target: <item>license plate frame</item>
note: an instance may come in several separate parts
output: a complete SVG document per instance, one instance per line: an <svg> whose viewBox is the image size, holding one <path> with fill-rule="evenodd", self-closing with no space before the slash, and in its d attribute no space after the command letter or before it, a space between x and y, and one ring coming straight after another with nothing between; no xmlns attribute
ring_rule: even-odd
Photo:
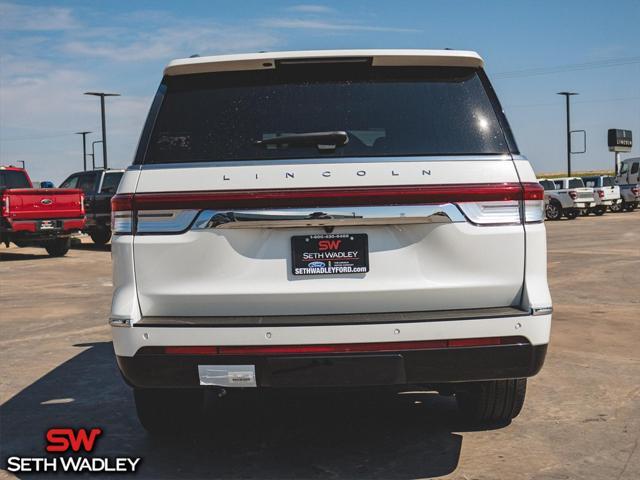
<svg viewBox="0 0 640 480"><path fill-rule="evenodd" d="M369 258L368 235L363 233L352 234L348 233L334 234L325 234L301 235L291 237L291 274L297 277L354 274L363 274L369 272Z"/></svg>
<svg viewBox="0 0 640 480"><path fill-rule="evenodd" d="M38 230L41 231L52 231L61 229L63 223L59 220L40 220L38 223Z"/></svg>

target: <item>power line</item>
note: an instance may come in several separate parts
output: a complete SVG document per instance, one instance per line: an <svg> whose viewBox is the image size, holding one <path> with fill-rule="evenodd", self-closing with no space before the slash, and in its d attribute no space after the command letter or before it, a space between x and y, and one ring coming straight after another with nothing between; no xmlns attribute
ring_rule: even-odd
<svg viewBox="0 0 640 480"><path fill-rule="evenodd" d="M622 101L629 101L640 100L640 97L618 97L620 98L600 99L584 100L572 102L578 104L600 103L604 103ZM505 105L505 109L516 108L528 108L532 107L555 106L559 106L559 103L546 102L544 103L529 104L513 105Z"/></svg>
<svg viewBox="0 0 640 480"><path fill-rule="evenodd" d="M492 78L499 79L504 79L543 75L573 71L578 71L592 69L627 65L640 63L640 55L633 57L613 58L596 61L547 67L530 68L518 70L499 72L492 75Z"/></svg>

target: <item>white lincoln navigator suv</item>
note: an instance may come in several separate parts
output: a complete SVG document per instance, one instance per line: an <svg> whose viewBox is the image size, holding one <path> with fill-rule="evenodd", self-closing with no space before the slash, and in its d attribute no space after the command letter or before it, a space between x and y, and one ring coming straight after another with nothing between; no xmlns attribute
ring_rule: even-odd
<svg viewBox="0 0 640 480"><path fill-rule="evenodd" d="M151 107L132 166L127 169L112 203L114 290L110 321L118 364L127 382L133 387L140 422L152 433L178 427L201 408L205 389L263 390L383 387L401 389L423 387L456 397L461 414L476 422L507 422L518 414L523 404L527 379L542 368L550 333L551 300L547 284L543 192L528 161L520 154L500 104L484 72L482 59L475 52L443 50L341 50L262 53L191 58L173 61L168 66Z"/></svg>

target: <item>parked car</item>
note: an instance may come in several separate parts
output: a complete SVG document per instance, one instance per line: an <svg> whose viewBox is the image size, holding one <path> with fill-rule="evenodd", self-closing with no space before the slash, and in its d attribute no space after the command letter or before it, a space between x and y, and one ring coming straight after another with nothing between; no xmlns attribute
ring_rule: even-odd
<svg viewBox="0 0 640 480"><path fill-rule="evenodd" d="M77 189L34 188L25 169L12 166L1 166L0 171L0 194L1 198L0 241L8 247L11 242L19 247L38 246L44 247L50 256L64 256L69 251L71 234L83 228L85 220L84 216L83 193Z"/></svg>
<svg viewBox="0 0 640 480"><path fill-rule="evenodd" d="M101 169L97 170L77 172L71 175L61 184L61 188L80 188L85 194L86 222L83 231L89 234L94 243L98 245L104 245L108 243L111 237L111 199L115 194L124 172L123 169Z"/></svg>
<svg viewBox="0 0 640 480"><path fill-rule="evenodd" d="M404 390L414 385L455 395L462 415L475 422L505 422L518 415L525 399L526 379L541 369L550 335L551 301L547 284L543 192L528 161L521 154L476 52L441 50L348 50L228 55L177 60L168 65L143 132L132 168L126 171L112 204L114 291L110 321L118 365L133 391L140 422L152 433L187 426L201 408L204 390L267 390L385 388Z"/></svg>
<svg viewBox="0 0 640 480"><path fill-rule="evenodd" d="M596 202L595 206L588 209L586 213L593 213L599 216L604 214L608 208L616 211L616 205L622 202L620 194L620 187L615 184L615 177L603 175L601 176L588 176L582 177L584 183L587 188L592 188L594 192L594 198Z"/></svg>
<svg viewBox="0 0 640 480"><path fill-rule="evenodd" d="M640 157L624 159L621 163L621 168L615 182L620 186L620 190L622 201L618 211L626 210L631 212L640 206Z"/></svg>
<svg viewBox="0 0 640 480"><path fill-rule="evenodd" d="M569 219L575 219L581 212L596 206L593 189L585 187L584 183L580 177L567 177L565 178L543 179L539 179L540 184L543 186L544 190L546 208L545 213L548 220L557 220L564 216Z"/></svg>

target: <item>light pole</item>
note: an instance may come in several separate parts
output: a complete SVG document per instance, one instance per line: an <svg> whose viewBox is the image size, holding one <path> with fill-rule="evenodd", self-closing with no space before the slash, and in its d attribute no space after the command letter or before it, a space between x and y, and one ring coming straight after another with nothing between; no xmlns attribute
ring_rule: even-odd
<svg viewBox="0 0 640 480"><path fill-rule="evenodd" d="M103 161L103 165L106 170L107 167L107 147L106 134L105 111L105 97L110 96L120 96L120 94L115 93L93 92L86 92L83 94L88 95L96 96L100 97L101 107L101 115L102 137Z"/></svg>
<svg viewBox="0 0 640 480"><path fill-rule="evenodd" d="M91 154L92 158L92 162L93 170L95 170L95 144L100 143L104 143L100 140L92 142L92 152ZM103 158L103 163L105 163L104 160ZM105 164L105 168L106 170L106 166Z"/></svg>
<svg viewBox="0 0 640 480"><path fill-rule="evenodd" d="M566 124L567 146L567 168L568 176L571 176L571 140L570 117L570 96L579 95L575 92L559 92L556 94L565 96L566 102Z"/></svg>
<svg viewBox="0 0 640 480"><path fill-rule="evenodd" d="M85 171L87 170L86 159L87 154L86 153L86 135L93 132L87 131L83 131L79 132L74 132L77 134L82 135L83 149L83 170Z"/></svg>

